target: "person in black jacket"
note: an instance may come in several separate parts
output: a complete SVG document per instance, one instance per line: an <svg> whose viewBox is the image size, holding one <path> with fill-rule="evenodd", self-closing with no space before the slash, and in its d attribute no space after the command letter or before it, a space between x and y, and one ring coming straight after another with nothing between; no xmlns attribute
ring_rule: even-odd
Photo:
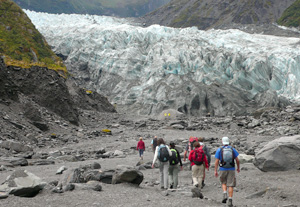
<svg viewBox="0 0 300 207"><path fill-rule="evenodd" d="M211 156L210 151L207 145L205 144L204 143L204 139L203 137L199 137L198 140L206 156L208 163L209 167L210 166L211 160ZM202 183L201 187L202 189L205 185L205 181L204 183L205 177L205 168L204 171Z"/></svg>
<svg viewBox="0 0 300 207"><path fill-rule="evenodd" d="M170 143L170 149L172 153L172 155L169 160L170 164L169 169L169 177L170 189L177 189L178 183L178 176L179 168L178 164L180 164L180 168L182 171L183 167L181 159L180 154L176 148L175 149L175 144L172 140Z"/></svg>

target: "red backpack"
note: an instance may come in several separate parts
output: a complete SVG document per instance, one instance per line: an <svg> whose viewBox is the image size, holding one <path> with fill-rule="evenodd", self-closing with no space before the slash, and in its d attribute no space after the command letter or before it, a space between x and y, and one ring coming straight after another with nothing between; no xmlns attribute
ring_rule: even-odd
<svg viewBox="0 0 300 207"><path fill-rule="evenodd" d="M198 141L198 138L196 137L190 137L189 140L188 147L189 151L193 150L193 146L194 142Z"/></svg>
<svg viewBox="0 0 300 207"><path fill-rule="evenodd" d="M192 161L193 161L195 165L202 165L204 160L204 157L205 155L203 150L202 147L200 147L195 149L194 150L194 151L192 155Z"/></svg>

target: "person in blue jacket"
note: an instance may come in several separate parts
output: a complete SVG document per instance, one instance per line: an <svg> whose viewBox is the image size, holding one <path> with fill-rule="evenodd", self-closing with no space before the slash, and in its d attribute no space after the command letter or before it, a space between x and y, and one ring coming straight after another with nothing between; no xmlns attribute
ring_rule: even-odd
<svg viewBox="0 0 300 207"><path fill-rule="evenodd" d="M228 137L224 137L223 136L222 141L223 146L219 148L218 149L215 154L215 176L218 177L218 168L219 166L220 175L220 179L222 186L223 192L223 196L222 203L226 203L228 198L228 206L233 206L232 200L233 194L233 189L236 185L235 167L235 163L236 163L237 169L236 169L239 174L240 170L240 163L238 157L239 154L236 149L229 145L229 139ZM227 193L227 189L228 191L228 196Z"/></svg>

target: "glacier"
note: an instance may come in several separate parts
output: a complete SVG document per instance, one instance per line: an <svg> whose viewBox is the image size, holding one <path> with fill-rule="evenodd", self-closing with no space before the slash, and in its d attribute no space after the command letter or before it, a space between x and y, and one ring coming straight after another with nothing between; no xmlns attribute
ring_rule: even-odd
<svg viewBox="0 0 300 207"><path fill-rule="evenodd" d="M138 114L157 114L165 109L173 108L191 115L204 115L208 113L216 116L237 115L247 114L258 108L273 106L280 106L289 100L295 102L300 101L300 38L282 37L259 34L251 34L234 29L224 30L199 30L195 27L187 28L173 28L156 25L145 27L128 19L103 16L70 14L50 14L24 10L32 22L45 38L55 53L63 57L68 69L82 86L90 90L94 90L106 96L110 102Z"/></svg>

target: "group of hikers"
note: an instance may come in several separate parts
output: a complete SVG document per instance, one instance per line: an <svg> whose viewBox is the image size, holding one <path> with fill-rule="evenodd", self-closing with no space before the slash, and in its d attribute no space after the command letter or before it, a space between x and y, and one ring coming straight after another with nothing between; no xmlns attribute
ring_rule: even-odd
<svg viewBox="0 0 300 207"><path fill-rule="evenodd" d="M152 164L153 169L157 160L159 161L160 179L160 185L162 190L173 189L177 189L178 185L178 171L184 169L179 151L175 148L175 144L172 140L168 146L163 139L155 136L151 143L152 149L154 153L154 156ZM215 160L214 171L215 177L219 176L223 192L222 203L227 203L229 207L233 205L232 199L233 195L233 189L236 185L235 169L239 174L240 170L240 165L238 157L239 154L234 147L230 146L230 142L228 137L222 137L222 146L218 148L215 154ZM200 137L193 137L191 136L186 146L183 159L185 162L187 157L190 162L190 168L192 172L192 180L194 188L191 190L196 190L200 192L205 185L205 169L209 170L211 159L210 149L204 144L204 138ZM145 150L145 144L141 136L137 146L141 160L143 157L143 153Z"/></svg>

